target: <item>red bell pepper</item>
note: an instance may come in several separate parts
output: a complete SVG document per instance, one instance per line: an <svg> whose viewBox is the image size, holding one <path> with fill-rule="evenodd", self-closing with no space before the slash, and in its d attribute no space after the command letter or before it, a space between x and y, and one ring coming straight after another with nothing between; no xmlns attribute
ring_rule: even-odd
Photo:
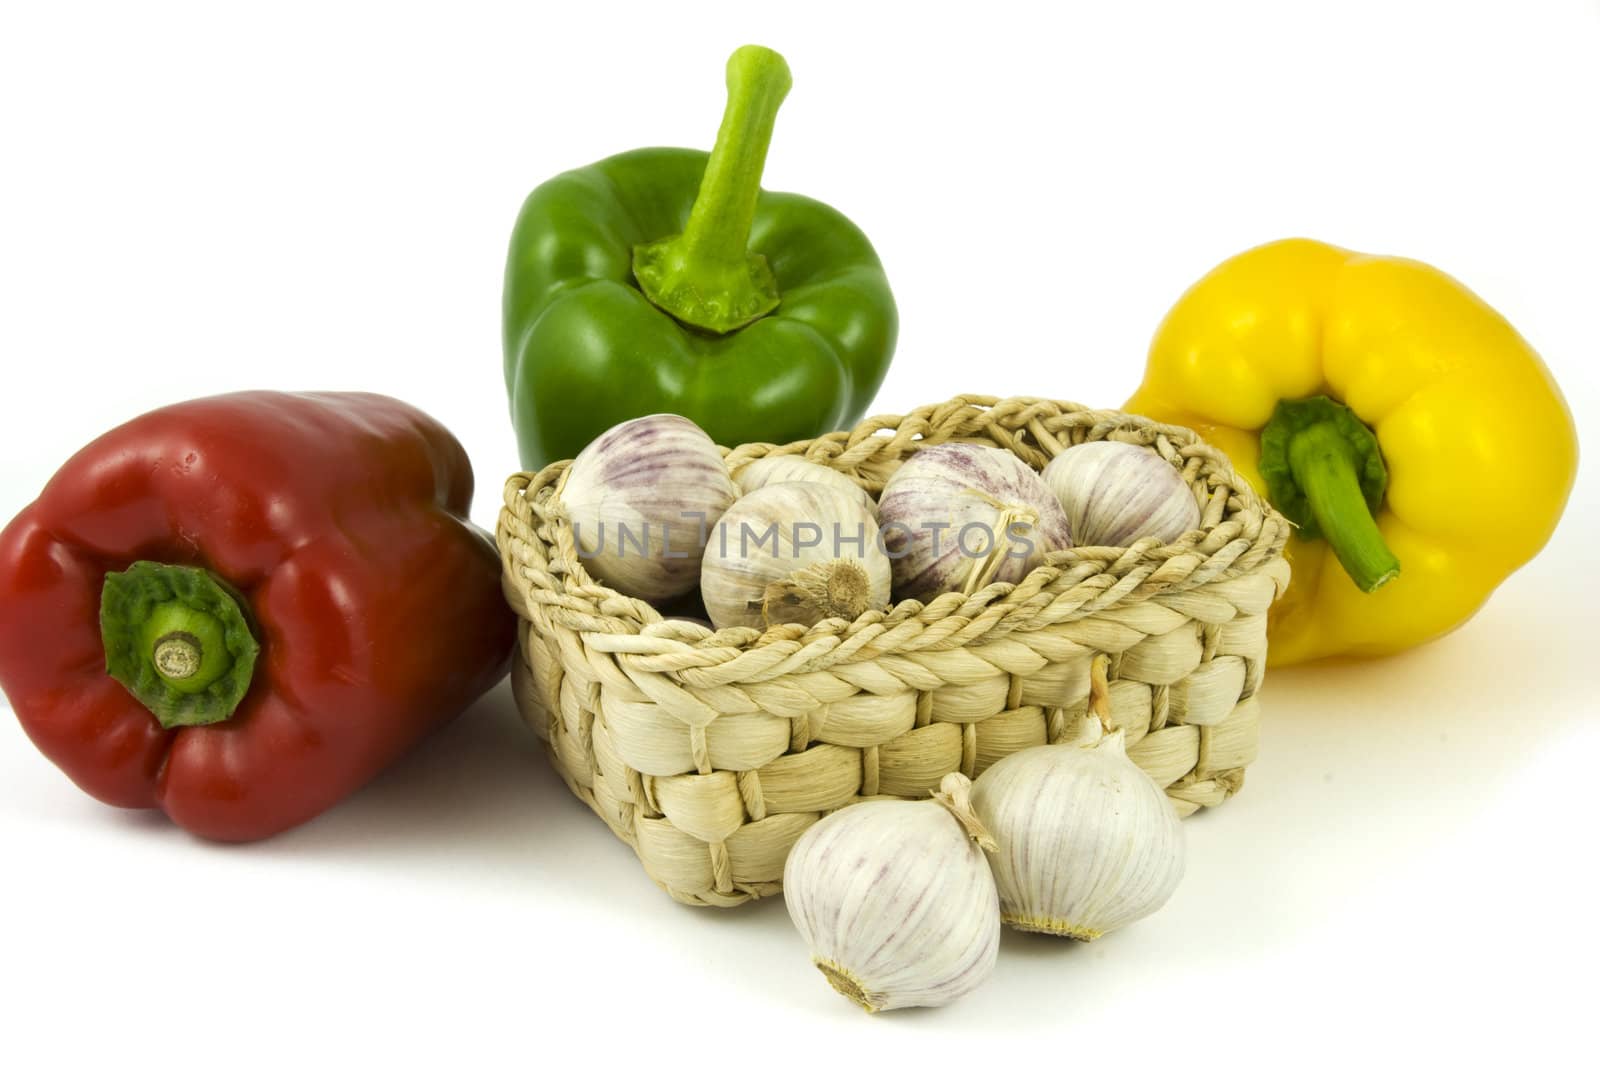
<svg viewBox="0 0 1600 1071"><path fill-rule="evenodd" d="M0 684L33 743L85 791L109 805L160 809L179 825L203 837L236 842L263 838L306 821L346 796L505 676L515 633L514 619L501 594L499 560L490 537L466 521L473 479L467 456L445 427L408 405L379 395L252 392L195 400L156 410L111 431L78 452L0 535Z"/></svg>

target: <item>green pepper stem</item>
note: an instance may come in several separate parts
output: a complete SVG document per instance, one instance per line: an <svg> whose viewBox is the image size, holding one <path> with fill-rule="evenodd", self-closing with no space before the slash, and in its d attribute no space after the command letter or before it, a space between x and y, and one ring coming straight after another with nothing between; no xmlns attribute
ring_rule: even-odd
<svg viewBox="0 0 1600 1071"><path fill-rule="evenodd" d="M748 250L762 174L778 111L793 82L787 65L778 52L751 44L737 49L728 61L726 75L728 98L721 126L682 235L640 245L634 249L634 272L641 289L653 303L687 325L718 333L728 333L770 312L780 301L775 279L765 258Z"/></svg>
<svg viewBox="0 0 1600 1071"><path fill-rule="evenodd" d="M699 192L681 239L688 259L737 268L744 264L761 178L779 107L793 84L789 70L780 54L759 46L743 46L730 57L727 66L728 101L715 145L710 155Z"/></svg>
<svg viewBox="0 0 1600 1071"><path fill-rule="evenodd" d="M1289 466L1314 515L1318 527L1350 577L1363 592L1371 593L1398 575L1399 562L1387 546L1370 511L1357 476L1355 451L1346 437L1330 423L1315 423L1296 432L1288 445Z"/></svg>
<svg viewBox="0 0 1600 1071"><path fill-rule="evenodd" d="M203 569L143 561L134 563L124 572L106 574L99 617L108 673L124 685L166 728L210 724L230 718L250 686L258 650L243 597L224 581Z"/></svg>

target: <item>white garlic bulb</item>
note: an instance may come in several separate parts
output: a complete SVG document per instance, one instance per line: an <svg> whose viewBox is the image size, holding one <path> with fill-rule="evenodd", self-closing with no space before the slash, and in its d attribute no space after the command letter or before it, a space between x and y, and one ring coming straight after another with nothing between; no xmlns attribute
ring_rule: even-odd
<svg viewBox="0 0 1600 1071"><path fill-rule="evenodd" d="M1163 792L1125 753L1123 734L1119 731L1087 743L1066 743L1029 748L1002 758L978 777L972 793L975 811L998 845L991 859L1004 922L1018 929L1068 936L1087 942L1153 913L1169 899L1185 871L1185 850L1180 818Z"/></svg>
<svg viewBox="0 0 1600 1071"><path fill-rule="evenodd" d="M771 483L738 499L722 516L709 534L701 570L701 596L709 617L720 628L746 626L762 629L785 622L812 625L833 616L851 620L868 610L882 608L890 598L891 573L889 559L879 544L876 518L856 497L823 483Z"/></svg>
<svg viewBox="0 0 1600 1071"><path fill-rule="evenodd" d="M692 590L698 582L706 534L738 495L714 442L692 420L673 414L655 414L615 425L590 443L572 463L559 488L559 508L572 525L579 558L590 575L625 594L647 600L662 600Z"/></svg>
<svg viewBox="0 0 1600 1071"><path fill-rule="evenodd" d="M876 503L870 494L847 476L824 465L809 461L797 455L769 455L758 459L745 466L734 475L734 481L742 494L747 494L769 484L785 482L812 482L834 487L860 500L875 515Z"/></svg>
<svg viewBox="0 0 1600 1071"><path fill-rule="evenodd" d="M1041 476L1059 500L1067 516L1075 542L1080 546L1129 546L1141 538L1154 537L1168 543L1200 525L1201 513L1196 497L1175 468L1155 452L1130 443L1098 440L1069 448L1048 463Z"/></svg>
<svg viewBox="0 0 1600 1071"><path fill-rule="evenodd" d="M902 464L887 481L878 503L886 547L893 562L894 587L897 598L927 598L950 590L970 594L993 582L1017 582L1042 561L1045 553L1073 546L1071 529L1057 499L1035 471L1008 450L972 444L947 443L921 449Z"/></svg>
<svg viewBox="0 0 1600 1071"><path fill-rule="evenodd" d="M784 894L791 919L811 949L813 961L834 988L867 1011L945 1004L973 990L991 975L997 956L1001 926L997 893L983 847L993 845L970 809L971 782L958 772L946 775L932 801L871 800L852 805L819 821L802 835L788 856L784 872Z"/></svg>

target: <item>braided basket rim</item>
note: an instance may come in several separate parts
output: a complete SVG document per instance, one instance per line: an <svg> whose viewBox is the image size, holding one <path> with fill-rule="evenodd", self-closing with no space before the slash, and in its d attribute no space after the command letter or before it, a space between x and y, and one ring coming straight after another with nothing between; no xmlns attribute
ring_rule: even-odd
<svg viewBox="0 0 1600 1071"><path fill-rule="evenodd" d="M964 394L943 403L867 418L852 428L786 444L754 443L719 450L732 473L768 455L798 455L846 474L875 495L893 468L918 449L946 442L973 442L1007 449L1037 470L1068 446L1106 439L1143 445L1175 465L1202 505L1202 525L1168 544L1150 537L1127 547L1076 547L1051 553L1020 582L995 582L969 595L950 591L925 602L909 598L849 621L834 618L809 627L788 623L763 630L741 627L716 630L668 617L647 601L623 594L588 575L573 540L571 527L555 506L571 460L554 461L536 473L518 472L507 478L497 532L508 599L525 620L528 601L536 601L583 632L650 636L655 651L662 643L752 649L779 640L834 644L911 620L985 622L972 637L959 630L948 638L948 646L1087 617L1119 607L1253 573L1283 551L1291 525L1236 472L1226 455L1190 429L1123 412L1052 399ZM533 555L525 547L537 540L545 552Z"/></svg>

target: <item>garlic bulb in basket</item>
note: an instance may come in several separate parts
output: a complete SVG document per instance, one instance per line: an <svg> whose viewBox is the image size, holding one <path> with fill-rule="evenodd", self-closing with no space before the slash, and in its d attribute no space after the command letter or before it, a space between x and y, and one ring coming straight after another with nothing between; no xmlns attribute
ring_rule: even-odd
<svg viewBox="0 0 1600 1071"><path fill-rule="evenodd" d="M951 590L970 594L993 582L1017 582L1042 561L1044 554L1074 545L1067 518L1056 498L1037 473L1015 455L1000 448L961 443L946 443L918 450L888 480L878 502L884 542L892 561L896 597L926 598Z"/></svg>
<svg viewBox="0 0 1600 1071"><path fill-rule="evenodd" d="M1130 546L1140 538L1154 537L1168 543L1201 524L1201 512L1194 494L1174 467L1155 452L1130 443L1098 440L1069 448L1049 462L1041 477L1060 501L1067 517L1077 546Z"/></svg>
<svg viewBox="0 0 1600 1071"><path fill-rule="evenodd" d="M852 620L859 614L886 605L890 596L890 561L878 542L877 521L859 499L846 492L822 483L771 483L736 500L709 533L701 571L701 596L709 616L718 628L745 626L760 628L786 623L813 624L834 616Z"/></svg>
<svg viewBox="0 0 1600 1071"><path fill-rule="evenodd" d="M698 582L706 533L738 495L714 442L692 421L674 414L654 414L615 425L590 443L572 463L559 488L559 506L572 526L578 554L587 572L622 593L646 600L661 600L692 590Z"/></svg>
<svg viewBox="0 0 1600 1071"><path fill-rule="evenodd" d="M1170 898L1184 872L1184 836L1178 816L1163 792L1125 753L1123 733L1118 732L1086 742L1031 747L1002 758L978 777L973 790L973 807L998 846L991 859L1004 922L1020 930L1049 933L1089 941L1153 913Z"/></svg>
<svg viewBox="0 0 1600 1071"><path fill-rule="evenodd" d="M870 494L847 476L824 465L809 461L797 455L769 455L758 459L743 467L733 478L742 495L747 494L769 484L785 482L812 482L834 487L858 499L875 515L876 503Z"/></svg>
<svg viewBox="0 0 1600 1071"><path fill-rule="evenodd" d="M992 844L970 809L971 782L958 772L946 775L932 801L869 800L842 809L816 823L800 837L788 856L782 881L789 915L811 949L814 963L836 990L869 1011L946 1004L985 982L996 963L1001 925L995 885L983 848Z"/></svg>

